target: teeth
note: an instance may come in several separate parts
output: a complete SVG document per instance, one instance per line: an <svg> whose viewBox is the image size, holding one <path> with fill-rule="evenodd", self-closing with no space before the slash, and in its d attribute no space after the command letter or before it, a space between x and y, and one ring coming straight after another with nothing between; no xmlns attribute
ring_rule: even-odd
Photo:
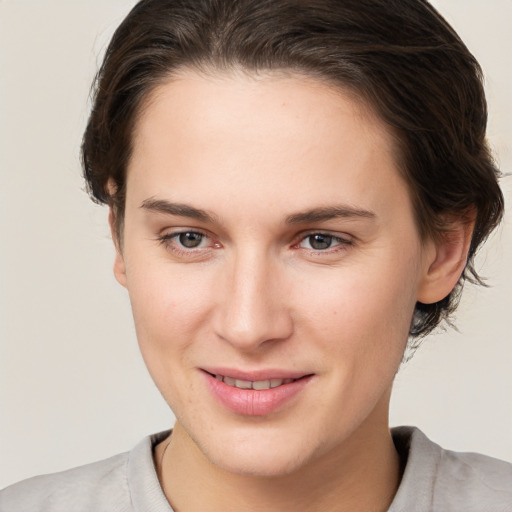
<svg viewBox="0 0 512 512"><path fill-rule="evenodd" d="M240 389L244 389L265 390L276 387L293 382L295 379L287 378L289 379L274 379L259 381L251 381L236 379L230 377L219 375L215 375L215 378L231 386L236 387Z"/></svg>
<svg viewBox="0 0 512 512"><path fill-rule="evenodd" d="M242 389L251 389L252 387L252 383L251 381L239 380L237 379L235 383L235 387Z"/></svg>
<svg viewBox="0 0 512 512"><path fill-rule="evenodd" d="M252 382L252 388L256 390L265 390L270 389L271 385L270 381L268 380L264 380L266 381L256 381Z"/></svg>
<svg viewBox="0 0 512 512"><path fill-rule="evenodd" d="M270 382L270 387L272 388L277 387L283 384L284 382L284 380L282 379L271 379Z"/></svg>
<svg viewBox="0 0 512 512"><path fill-rule="evenodd" d="M235 386L236 384L236 379L235 379L228 377L224 377L223 379L224 383L225 383L231 386Z"/></svg>

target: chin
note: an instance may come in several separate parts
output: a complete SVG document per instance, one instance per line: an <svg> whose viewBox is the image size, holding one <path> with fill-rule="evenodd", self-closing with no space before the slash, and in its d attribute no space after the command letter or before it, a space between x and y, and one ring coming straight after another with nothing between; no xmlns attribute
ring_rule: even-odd
<svg viewBox="0 0 512 512"><path fill-rule="evenodd" d="M208 441L196 443L205 457L217 467L225 471L242 476L273 477L284 476L294 473L306 464L308 459L312 458L314 454L307 450L307 441L303 439L296 439L288 433L284 436L282 432L273 432L264 428L252 430L251 435L232 435L225 438L221 435L216 438L214 444Z"/></svg>
<svg viewBox="0 0 512 512"><path fill-rule="evenodd" d="M211 457L210 461L224 471L242 476L259 477L264 478L277 477L289 475L295 472L303 466L304 460L297 458L297 454L291 453L280 453L275 451L268 453L241 453L237 451L233 452L227 456L225 454L218 457Z"/></svg>

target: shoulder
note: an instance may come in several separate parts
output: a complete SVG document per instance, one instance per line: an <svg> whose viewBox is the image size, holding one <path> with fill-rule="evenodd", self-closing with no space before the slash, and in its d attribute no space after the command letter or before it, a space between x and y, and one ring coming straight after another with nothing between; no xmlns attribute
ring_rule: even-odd
<svg viewBox="0 0 512 512"><path fill-rule="evenodd" d="M153 460L153 449L157 444L170 435L170 430L143 438L129 453L120 454L104 460L58 473L35 477L10 486L0 492L0 512L172 512L159 483Z"/></svg>
<svg viewBox="0 0 512 512"><path fill-rule="evenodd" d="M399 453L407 460L403 477L391 511L401 512L414 503L417 511L434 512L458 512L462 510L466 512L503 512L512 510L512 464L480 454L456 452L444 449L429 439L418 429L411 427L401 427L393 430L393 437Z"/></svg>
<svg viewBox="0 0 512 512"><path fill-rule="evenodd" d="M58 473L34 477L8 487L0 492L0 509L4 512L15 512L19 511L30 512L70 512L114 510L121 512L130 510L129 503L129 495L126 466L128 462L129 454L125 453L97 462Z"/></svg>
<svg viewBox="0 0 512 512"><path fill-rule="evenodd" d="M512 464L485 455L474 453L463 453L446 450L441 450L439 466L435 486L437 494L441 496L452 496L455 503L463 504L461 499L457 500L454 496L462 496L469 506L477 507L476 503L482 505L474 510L481 510L484 505L489 510L503 511L512 509Z"/></svg>

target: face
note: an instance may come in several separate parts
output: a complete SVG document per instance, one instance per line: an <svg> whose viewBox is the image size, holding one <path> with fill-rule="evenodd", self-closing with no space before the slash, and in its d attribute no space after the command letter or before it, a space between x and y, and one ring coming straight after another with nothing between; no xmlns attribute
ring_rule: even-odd
<svg viewBox="0 0 512 512"><path fill-rule="evenodd" d="M357 438L386 428L390 388L405 347L415 303L420 298L435 251L419 239L408 190L397 169L390 135L369 110L348 94L303 77L226 75L208 78L188 71L155 90L136 125L133 155L129 164L123 246L114 266L117 278L129 291L141 351L155 383L175 413L179 428L207 459L224 469L243 474L274 475L288 473L331 454L342 453Z"/></svg>

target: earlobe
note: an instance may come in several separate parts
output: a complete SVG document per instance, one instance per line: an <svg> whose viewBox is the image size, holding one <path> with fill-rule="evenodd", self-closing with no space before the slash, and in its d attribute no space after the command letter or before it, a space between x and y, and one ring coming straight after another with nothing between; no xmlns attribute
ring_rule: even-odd
<svg viewBox="0 0 512 512"><path fill-rule="evenodd" d="M122 255L117 249L113 268L115 279L125 288L127 284L126 277L126 273L124 260Z"/></svg>
<svg viewBox="0 0 512 512"><path fill-rule="evenodd" d="M430 240L425 263L425 270L419 287L417 300L425 304L435 303L445 298L453 289L457 283L464 269L466 264L474 226L474 215L469 218L465 216L449 223L449 228L446 232L441 234L437 241Z"/></svg>
<svg viewBox="0 0 512 512"><path fill-rule="evenodd" d="M126 270L122 249L120 245L119 236L116 227L116 220L115 215L112 208L110 208L109 213L108 219L112 238L114 243L115 249L115 257L113 269L116 280L124 287L126 287Z"/></svg>

